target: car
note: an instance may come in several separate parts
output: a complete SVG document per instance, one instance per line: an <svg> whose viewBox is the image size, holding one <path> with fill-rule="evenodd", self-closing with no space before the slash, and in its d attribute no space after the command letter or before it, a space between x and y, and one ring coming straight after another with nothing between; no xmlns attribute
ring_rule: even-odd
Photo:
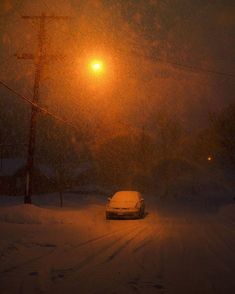
<svg viewBox="0 0 235 294"><path fill-rule="evenodd" d="M140 193L136 191L119 191L114 194L111 198L108 198L108 202L106 206L106 219L117 218L143 218L145 214L145 203L141 193Z"/></svg>

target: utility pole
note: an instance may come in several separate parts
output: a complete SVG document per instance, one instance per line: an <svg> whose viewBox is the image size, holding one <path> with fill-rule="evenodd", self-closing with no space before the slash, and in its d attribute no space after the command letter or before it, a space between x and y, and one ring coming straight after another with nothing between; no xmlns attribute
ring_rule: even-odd
<svg viewBox="0 0 235 294"><path fill-rule="evenodd" d="M32 102L38 105L39 97L39 93L42 73L46 57L47 58L51 56L46 55L45 41L46 41L46 31L45 29L46 25L46 21L51 20L49 21L56 20L65 20L69 18L65 16L53 16L55 15L48 16L43 13L39 16L22 16L23 19L30 20L35 20L39 21L38 42L38 46L36 54L16 54L17 59L30 59L35 61L35 74L33 92L33 97ZM35 144L36 134L36 127L38 111L34 106L32 106L30 123L29 138L27 158L26 169L26 185L24 203L28 203L31 204L32 186L33 181L34 165Z"/></svg>
<svg viewBox="0 0 235 294"><path fill-rule="evenodd" d="M146 143L147 145L146 138L145 127L144 124L142 127L142 131L140 141L140 150L141 162L141 166L143 170L144 171L145 171L146 163Z"/></svg>

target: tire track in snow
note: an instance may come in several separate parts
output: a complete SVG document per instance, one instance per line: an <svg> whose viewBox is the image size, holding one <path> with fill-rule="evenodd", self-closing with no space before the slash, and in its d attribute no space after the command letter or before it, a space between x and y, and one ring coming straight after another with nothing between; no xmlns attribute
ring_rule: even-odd
<svg viewBox="0 0 235 294"><path fill-rule="evenodd" d="M51 270L50 260L56 260L66 259L67 252L65 251L61 252L61 248L60 250L54 248L50 252L33 258L16 266L10 267L4 270L3 269L3 274L14 272L18 275L22 282L19 288L21 292L30 287L31 279L35 279L35 278L29 278L31 275L31 273L36 273L36 277L35 283L37 282L39 291L44 292L43 287L41 287L42 284L46 285L47 289L51 279L50 273L56 273L56 278L61 278L68 274L72 274L73 270L78 271L91 262L96 256L104 251L109 248L124 236L128 236L130 231L133 232L139 226L135 224L124 228L113 231L77 244L74 248L68 250L70 253L82 248L86 248L88 245L97 243L98 244L104 240L107 240L112 237L118 235L122 233L121 237L116 237L115 240L109 243L106 248L101 248L100 252L96 252L86 258L76 267L72 268L68 271L63 272L63 270L58 272ZM4 279L4 275L2 275L3 281ZM23 282L24 287L21 286ZM49 256L50 254L50 259L48 260ZM46 265L47 269L44 269ZM47 259L46 261L43 260Z"/></svg>
<svg viewBox="0 0 235 294"><path fill-rule="evenodd" d="M145 249L146 245L147 246L152 242L152 238L148 237L146 237L142 242L142 243L138 245L138 246L134 248L132 252L135 253L139 252L141 250Z"/></svg>
<svg viewBox="0 0 235 294"><path fill-rule="evenodd" d="M38 261L42 259L42 258L46 258L50 255L54 253L56 250L57 249L52 249L54 250L51 250L45 254L38 256L26 261L15 266L12 266L0 271L0 274L6 274L21 268L22 267L27 266L32 263L36 261Z"/></svg>
<svg viewBox="0 0 235 294"><path fill-rule="evenodd" d="M142 231L152 231L156 224L155 218L154 221L148 222L138 222L138 231L136 230L132 232L128 235L124 234L120 240L115 242L109 249L105 250L88 264L89 265L83 267L82 270L72 273L66 276L66 283L70 293L73 293L80 289L81 293L93 293L96 286L96 282L100 293L112 293L115 286L116 293L132 293L133 291L129 284L131 277L140 271L144 274L145 278L139 282L142 290L146 289L146 292L140 292L143 293L162 293L162 289L164 288L161 278L158 274L151 281L149 278L149 272L144 273L144 269L137 265L137 258L140 262L140 252L144 258L144 256L148 251L144 250L140 250L138 254L133 254L132 250L136 244L136 241L139 242L139 237L143 236ZM52 284L51 288L54 292L63 293L60 285L64 285L65 282L62 277L56 280L57 283ZM117 251L120 247L124 247L111 261L107 262L107 259ZM157 227L157 236L159 236L161 225ZM105 279L105 280L100 289L100 280L101 279ZM133 238L135 233L136 234L135 238L128 243L128 240ZM148 256L151 263L152 257ZM123 246L126 242L127 242L127 246ZM152 251L152 254L157 254ZM128 259L128 266L127 263L127 257ZM97 275L100 279L97 279Z"/></svg>
<svg viewBox="0 0 235 294"><path fill-rule="evenodd" d="M200 217L196 219L196 223L194 218L190 217L186 214L187 215L180 218L180 223L176 223L174 231L176 249L174 255L175 253L176 260L174 264L179 265L175 269L176 278L175 280L176 284L176 288L179 293L181 288L182 293L211 293L212 286L210 282L204 278L206 274L207 269L204 264L205 264L205 259L207 255L205 255L205 245L204 238L202 235L201 229L203 221ZM202 264L204 265L202 268Z"/></svg>
<svg viewBox="0 0 235 294"><path fill-rule="evenodd" d="M0 271L0 274L4 274L9 273L18 269L29 265L35 262L40 261L45 258L48 258L48 256L54 254L59 254L61 257L61 249L56 249L56 247L46 253L32 258L24 262L14 266L7 267L7 268ZM66 253L77 249L83 246L88 245L92 243L97 242L110 237L118 233L123 231L123 229L122 230L118 230L110 232L94 238L87 240L76 245L71 248L73 249L69 249L63 251L66 252ZM134 228L139 227L137 226L131 226L127 228L124 231L127 231ZM35 245L37 245L36 242Z"/></svg>
<svg viewBox="0 0 235 294"><path fill-rule="evenodd" d="M154 238L153 250L158 248L159 255L154 255L152 262L154 270L151 271L154 272L152 280L159 285L163 287L158 289L159 293L162 293L170 291L170 293L178 293L176 290L172 292L170 290L173 284L173 289L175 289L175 280L178 284L178 274L180 277L180 269L178 266L181 262L181 257L183 253L183 248L181 243L176 235L180 225L182 225L177 218L173 217L163 217L161 223L162 228L161 231L161 243L158 239ZM179 293L182 293L183 287L181 287L181 291Z"/></svg>
<svg viewBox="0 0 235 294"><path fill-rule="evenodd" d="M149 230L148 228L147 234L148 236L137 245L132 251L133 254L130 257L129 262L131 262L131 267L130 272L133 272L135 276L130 280L125 283L131 287L131 289L137 293L164 293L164 289L163 270L163 250L161 236L162 238L162 233L165 229L165 226L169 226L169 224L164 224L153 222L155 223L148 224ZM148 246L148 249L145 247Z"/></svg>
<svg viewBox="0 0 235 294"><path fill-rule="evenodd" d="M104 239L108 238L113 235L124 231L125 233L125 231L129 231L130 229L134 229L138 227L137 225L133 225L131 226L130 226L124 229L124 230L122 229L110 232L105 234L88 240L80 243L76 245L72 246L72 249L69 249L65 252L72 250L76 250L74 249L79 248L83 246L88 245L95 242L100 241Z"/></svg>
<svg viewBox="0 0 235 294"><path fill-rule="evenodd" d="M135 234L135 235L127 240L121 245L109 256L108 257L105 261L106 262L104 263L109 262L112 260L124 250L138 235L146 229L144 228L140 230Z"/></svg>
<svg viewBox="0 0 235 294"><path fill-rule="evenodd" d="M131 248L129 247L132 241L136 239L141 232L146 230L145 225L145 227L141 226L138 230L133 231L127 235L125 234L120 237L119 240L115 240L112 242L112 246L110 246L106 249L103 248L102 252L98 255L96 254L95 258L88 264L84 264L87 266L83 266L82 270L78 271L73 271L68 275L69 279L66 283L71 285L75 284L78 285L69 292L73 293L78 286L80 290L82 288L81 293L93 293L92 285L94 285L94 281L93 281L92 277L104 271L108 271L105 275L107 280L109 280L109 274L113 275L113 265L108 267L111 263L107 261L110 256L114 255L110 261L123 261L126 259L121 257L120 258L120 254L124 252L130 252L125 250ZM109 290L110 287L105 282L103 286L105 290L98 293L109 293L113 288ZM54 285L53 291L59 291L60 294L60 286L59 288L60 283ZM120 278L118 272L120 269L120 265L117 265L116 269L117 277ZM112 247L114 246L116 247L113 250ZM58 282L62 281L61 278ZM119 256L118 260L116 257ZM122 279L120 282L123 283ZM124 268L125 271L125 265Z"/></svg>
<svg viewBox="0 0 235 294"><path fill-rule="evenodd" d="M163 230L163 225L160 226L160 230L158 227L156 229L156 225L151 224L148 224L147 237L146 237L138 243L138 244L132 251L132 253L137 253L143 249L145 249L145 247L151 244L156 238L157 236L158 238L160 237ZM155 234L156 233L158 234Z"/></svg>
<svg viewBox="0 0 235 294"><path fill-rule="evenodd" d="M155 288L155 292L160 293L164 293L167 288L166 265L166 258L167 254L166 253L165 243L165 238L172 236L172 232L175 232L174 225L175 225L173 221L168 217L161 219L160 228L160 230L158 230L153 226L152 234L153 238L152 250L149 256L150 260L151 266L150 270L148 272L152 273L151 281L151 285ZM156 253L152 256L153 252L156 252L156 248L158 248L157 255ZM145 280L149 279L147 278L145 277Z"/></svg>
<svg viewBox="0 0 235 294"><path fill-rule="evenodd" d="M133 233L133 228L131 228L131 229L131 233L119 236L107 244L107 243L103 246L91 254L87 256L78 263L71 267L65 268L61 268L53 270L51 279L54 281L58 278L63 278L66 276L71 275L81 270L85 267L89 267L91 263L106 251L110 249L113 245L117 244L117 242L121 241L128 236ZM129 244L134 237L136 236L129 238L127 244L123 243L126 245L124 247ZM125 232L130 231L130 227L129 229L124 231ZM135 234L135 235L139 235L139 231ZM114 234L110 234L109 237L110 237ZM143 229L139 230L142 231Z"/></svg>

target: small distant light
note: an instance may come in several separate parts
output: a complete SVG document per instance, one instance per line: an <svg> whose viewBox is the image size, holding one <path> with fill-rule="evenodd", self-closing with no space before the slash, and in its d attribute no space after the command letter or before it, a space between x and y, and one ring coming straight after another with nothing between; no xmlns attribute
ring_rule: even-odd
<svg viewBox="0 0 235 294"><path fill-rule="evenodd" d="M208 156L207 160L210 161L212 161L212 157L210 156Z"/></svg>

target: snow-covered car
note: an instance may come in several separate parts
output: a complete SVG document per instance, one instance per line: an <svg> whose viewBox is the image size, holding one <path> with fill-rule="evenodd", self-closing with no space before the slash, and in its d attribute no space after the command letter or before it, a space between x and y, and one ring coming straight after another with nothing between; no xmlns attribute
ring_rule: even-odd
<svg viewBox="0 0 235 294"><path fill-rule="evenodd" d="M114 194L111 198L108 198L108 202L106 206L106 219L117 218L124 218L128 217L137 218L143 218L145 214L145 204L144 200L142 196L139 192L133 191L119 191Z"/></svg>

